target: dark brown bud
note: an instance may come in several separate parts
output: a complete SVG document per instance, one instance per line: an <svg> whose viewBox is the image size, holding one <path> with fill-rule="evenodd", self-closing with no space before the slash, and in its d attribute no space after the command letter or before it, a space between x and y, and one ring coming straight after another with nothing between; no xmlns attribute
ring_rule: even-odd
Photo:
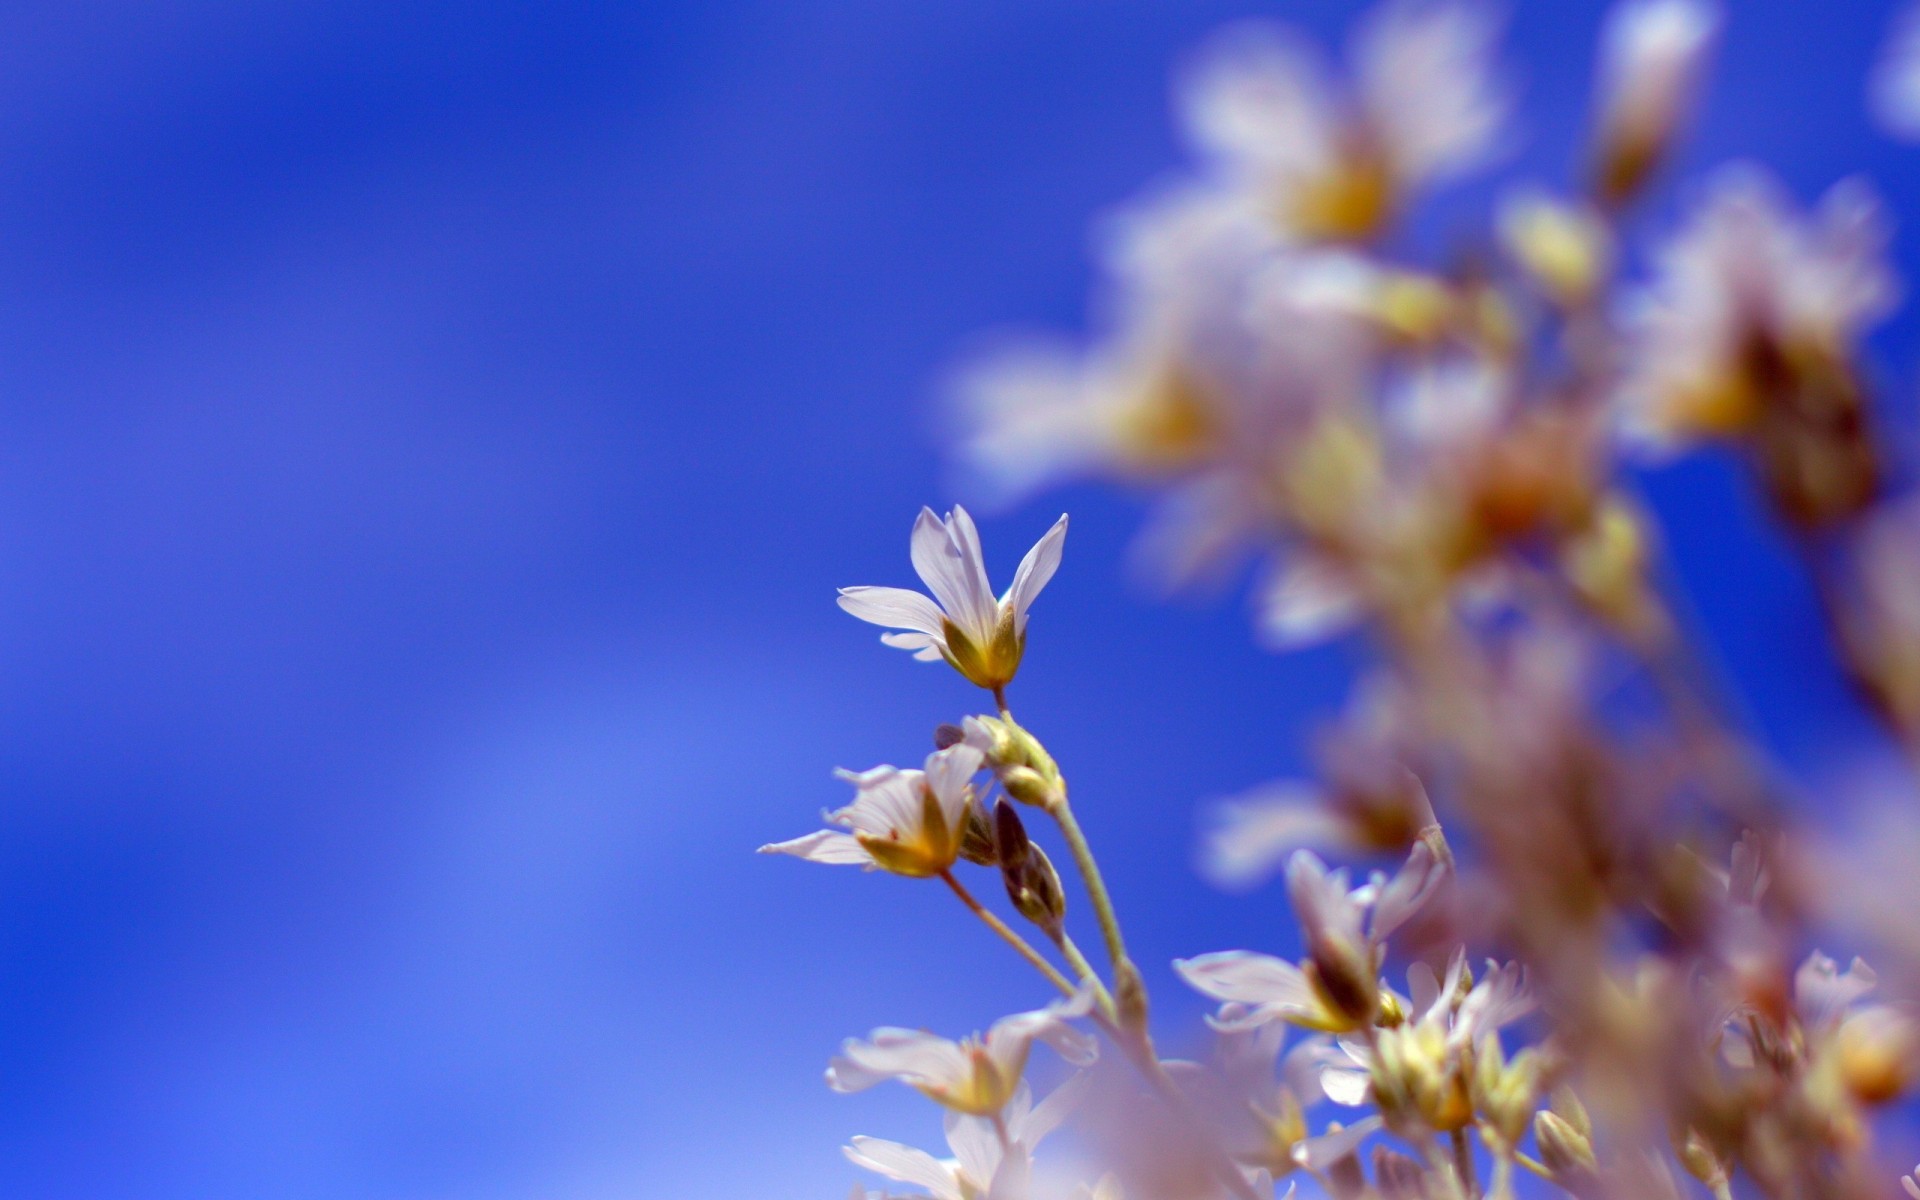
<svg viewBox="0 0 1920 1200"><path fill-rule="evenodd" d="M1037 846L1029 846L1026 861L1018 868L1003 866L1003 878L1011 901L1022 916L1046 930L1057 931L1065 911L1065 894L1057 872L1044 852Z"/></svg>
<svg viewBox="0 0 1920 1200"><path fill-rule="evenodd" d="M984 866L993 866L999 862L993 827L977 801L969 804L962 825L962 835L959 856L967 861Z"/></svg>
<svg viewBox="0 0 1920 1200"><path fill-rule="evenodd" d="M997 861L1011 869L1023 868L1028 856L1031 843L1018 812L1014 806L1002 800L995 802L993 816L993 835L997 853Z"/></svg>

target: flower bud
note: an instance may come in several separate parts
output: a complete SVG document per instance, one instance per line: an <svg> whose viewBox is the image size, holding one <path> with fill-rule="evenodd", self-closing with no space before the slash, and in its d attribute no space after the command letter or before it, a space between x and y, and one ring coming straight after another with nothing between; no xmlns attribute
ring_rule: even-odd
<svg viewBox="0 0 1920 1200"><path fill-rule="evenodd" d="M1726 1180L1725 1170L1719 1157L1698 1131L1689 1130L1684 1138L1676 1138L1676 1154L1687 1171L1708 1187L1716 1187Z"/></svg>
<svg viewBox="0 0 1920 1200"><path fill-rule="evenodd" d="M960 726L949 723L943 723L935 727L933 738L934 744L937 750L945 750L966 740L966 731Z"/></svg>
<svg viewBox="0 0 1920 1200"><path fill-rule="evenodd" d="M1496 1038L1488 1037L1480 1043L1473 1084L1474 1102L1491 1129L1510 1149L1519 1143L1526 1130L1539 1092L1541 1059L1533 1050L1523 1051L1510 1061L1506 1061Z"/></svg>
<svg viewBox="0 0 1920 1200"><path fill-rule="evenodd" d="M1018 871L1017 877L1011 869L1002 867L1010 899L1022 916L1044 929L1055 930L1064 918L1066 906L1065 892L1056 868L1042 849L1030 845L1027 858Z"/></svg>
<svg viewBox="0 0 1920 1200"><path fill-rule="evenodd" d="M994 866L1000 861L995 843L993 827L981 810L979 803L969 803L963 823L959 857L969 862L985 866Z"/></svg>
<svg viewBox="0 0 1920 1200"><path fill-rule="evenodd" d="M997 768L1005 764L1012 752L1013 742L1009 723L999 718L988 716L968 716L963 723L964 740L981 752L988 766Z"/></svg>
<svg viewBox="0 0 1920 1200"><path fill-rule="evenodd" d="M1004 866L1017 869L1024 865L1031 847L1031 843L1017 810L1002 800L994 804L993 817L993 837L998 862Z"/></svg>
<svg viewBox="0 0 1920 1200"><path fill-rule="evenodd" d="M1603 282L1611 268L1612 246L1605 224L1589 210L1553 200L1538 192L1524 192L1508 198L1502 205L1499 216L1500 232L1508 252L1552 302L1569 309L1583 305Z"/></svg>
<svg viewBox="0 0 1920 1200"><path fill-rule="evenodd" d="M1567 1124L1583 1138L1591 1138L1593 1128L1589 1114L1573 1089L1562 1083L1551 1091L1550 1109L1555 1116Z"/></svg>
<svg viewBox="0 0 1920 1200"><path fill-rule="evenodd" d="M1533 1130L1543 1163L1557 1176L1595 1171L1597 1165L1589 1136L1554 1111L1541 1111L1534 1116Z"/></svg>
<svg viewBox="0 0 1920 1200"><path fill-rule="evenodd" d="M1012 767L1002 771L999 776L1000 783L1009 796L1022 803L1043 807L1051 802L1055 794L1052 784L1039 772L1029 767Z"/></svg>

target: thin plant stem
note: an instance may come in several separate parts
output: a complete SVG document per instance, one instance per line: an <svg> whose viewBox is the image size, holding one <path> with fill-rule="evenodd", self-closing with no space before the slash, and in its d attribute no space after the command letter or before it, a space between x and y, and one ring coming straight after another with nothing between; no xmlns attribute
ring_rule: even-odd
<svg viewBox="0 0 1920 1200"><path fill-rule="evenodd" d="M1542 1163L1523 1152L1513 1151L1513 1160L1523 1167L1541 1178L1551 1181L1556 1181L1555 1173Z"/></svg>
<svg viewBox="0 0 1920 1200"><path fill-rule="evenodd" d="M1047 811L1054 818L1067 842L1087 890L1104 938L1108 954L1117 974L1121 969L1121 963L1130 963L1116 915L1099 867L1085 836L1063 794L1047 805Z"/></svg>
<svg viewBox="0 0 1920 1200"><path fill-rule="evenodd" d="M1109 1021L1117 1019L1112 997L1102 980L1078 946L1062 927L1049 930L1050 935L1068 963L1084 982L1091 985L1095 993L1096 1002Z"/></svg>
<svg viewBox="0 0 1920 1200"><path fill-rule="evenodd" d="M1511 1182L1513 1163L1507 1154L1496 1154L1493 1164L1492 1176L1487 1195L1495 1200L1508 1200L1512 1195L1512 1186Z"/></svg>
<svg viewBox="0 0 1920 1200"><path fill-rule="evenodd" d="M1453 1159L1464 1189L1469 1196L1478 1196L1479 1192L1470 1144L1463 1127L1452 1130L1450 1136Z"/></svg>
<svg viewBox="0 0 1920 1200"><path fill-rule="evenodd" d="M940 877L950 887L965 906L1047 978L1049 982L1065 995L1073 996L1077 989L1060 971L1019 934L1008 926L996 915L984 907L949 870L940 871Z"/></svg>

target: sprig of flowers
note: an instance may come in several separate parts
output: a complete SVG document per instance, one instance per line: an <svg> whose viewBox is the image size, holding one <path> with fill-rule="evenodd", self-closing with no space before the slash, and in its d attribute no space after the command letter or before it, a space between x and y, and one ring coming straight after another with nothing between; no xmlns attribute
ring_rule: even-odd
<svg viewBox="0 0 1920 1200"><path fill-rule="evenodd" d="M1881 897L1838 875L1773 766L1698 653L1670 585L1656 514L1635 495L1636 465L1706 445L1737 451L1808 565L1843 667L1920 768L1920 509L1882 443L1864 337L1896 304L1888 219L1863 180L1838 182L1810 211L1750 163L1709 171L1670 230L1626 219L1675 165L1726 13L1707 0L1620 0L1602 26L1592 121L1572 191L1522 181L1501 193L1477 254L1435 266L1388 253L1397 227L1434 191L1500 160L1515 102L1492 8L1469 0L1388 0L1360 23L1341 71L1291 28L1260 22L1225 29L1182 66L1175 106L1198 162L1109 219L1101 247L1107 326L1085 347L1034 339L960 372L967 427L953 449L1003 499L1071 474L1105 475L1162 492L1142 557L1177 585L1258 556L1257 632L1276 649L1364 628L1375 651L1348 713L1320 742L1320 778L1265 785L1211 810L1201 865L1218 883L1249 889L1284 864L1300 953L1227 950L1175 961L1181 979L1216 1002L1213 1054L1191 1061L1162 1056L1146 990L1060 762L1009 707L1035 600L1059 568L1068 518L1046 531L996 596L972 516L920 512L908 556L927 589L847 587L839 604L921 661L945 661L995 702L938 728L923 768L841 773L856 795L818 831L762 850L908 878L935 878L1060 996L959 1042L899 1028L848 1041L828 1073L839 1091L897 1078L945 1108L950 1158L867 1137L847 1147L854 1164L943 1200L1264 1196L1302 1182L1339 1200L1510 1200L1523 1170L1580 1199L1750 1193L1773 1200L1883 1196L1893 1175L1872 1157L1880 1115L1920 1082L1920 942L1902 911L1920 896L1890 871ZM1920 131L1920 15L1899 20L1872 81L1875 112L1897 137ZM1887 978L1813 949L1814 921L1887 943ZM1084 1071L1035 1105L1026 1073L1036 1040ZM1035 1161L1042 1137L1078 1125L1078 1173ZM997 874L1012 914L1003 918L962 880L973 867ZM1090 918L1106 955L1096 965L1068 929Z"/></svg>

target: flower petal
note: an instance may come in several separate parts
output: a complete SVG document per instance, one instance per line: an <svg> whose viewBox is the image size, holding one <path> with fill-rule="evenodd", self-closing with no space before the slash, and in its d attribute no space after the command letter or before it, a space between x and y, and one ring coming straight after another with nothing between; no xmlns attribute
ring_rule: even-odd
<svg viewBox="0 0 1920 1200"><path fill-rule="evenodd" d="M837 602L841 608L861 620L885 627L910 630L935 637L942 633L944 616L934 601L924 594L907 589L888 587L858 586L840 589Z"/></svg>
<svg viewBox="0 0 1920 1200"><path fill-rule="evenodd" d="M984 756L978 748L962 742L928 756L925 764L927 780L951 828L957 827L970 795L969 784L973 777L983 766Z"/></svg>
<svg viewBox="0 0 1920 1200"><path fill-rule="evenodd" d="M1020 564L1003 604L1011 606L1016 633L1024 633L1029 609L1033 601L1054 575L1062 559L1064 540L1068 525L1068 516L1064 514L1029 551Z"/></svg>
<svg viewBox="0 0 1920 1200"><path fill-rule="evenodd" d="M847 1158L856 1165L883 1175L890 1179L923 1187L942 1200L960 1200L962 1194L953 1170L925 1151L898 1143L856 1135L843 1150Z"/></svg>
<svg viewBox="0 0 1920 1200"><path fill-rule="evenodd" d="M1342 841L1343 824L1319 805L1319 792L1309 785L1284 781L1215 805L1207 815L1208 827L1203 835L1199 867L1203 875L1217 886L1232 890L1247 890L1271 875L1286 854L1304 845Z"/></svg>
<svg viewBox="0 0 1920 1200"><path fill-rule="evenodd" d="M945 523L928 508L923 508L911 535L910 552L913 565L949 619L971 637L985 644L991 637L997 608L979 559L977 534L968 518L964 522L968 540L955 532L965 514L963 509L956 509L956 515ZM940 624L925 632L941 632Z"/></svg>
<svg viewBox="0 0 1920 1200"><path fill-rule="evenodd" d="M988 1119L947 1110L944 1120L946 1138L962 1172L975 1182L991 1180L998 1169L1004 1156L1001 1142L992 1122Z"/></svg>
<svg viewBox="0 0 1920 1200"><path fill-rule="evenodd" d="M827 1070L827 1081L834 1090L844 1092L861 1091L889 1078L898 1078L915 1085L945 1087L965 1078L971 1067L964 1051L957 1044L927 1032L887 1027L875 1030L865 1042L849 1038Z"/></svg>
<svg viewBox="0 0 1920 1200"><path fill-rule="evenodd" d="M1295 1163L1311 1172L1319 1173L1355 1152L1362 1141L1382 1126L1382 1118L1375 1116L1359 1121L1350 1126L1329 1131L1321 1136L1307 1139L1294 1147L1292 1156Z"/></svg>
<svg viewBox="0 0 1920 1200"><path fill-rule="evenodd" d="M1187 983L1203 993L1219 1000L1310 1010L1315 1003L1311 987L1300 969L1292 963L1267 955L1246 951L1227 951L1200 955L1192 959L1175 960L1173 965Z"/></svg>
<svg viewBox="0 0 1920 1200"><path fill-rule="evenodd" d="M875 864L872 858L852 835L835 831L821 830L795 839L761 846L757 852L786 854L809 861L839 865L862 865L871 869Z"/></svg>
<svg viewBox="0 0 1920 1200"><path fill-rule="evenodd" d="M881 635L881 641L890 647L911 651L916 661L931 662L944 660L944 639L939 636L914 631L885 633Z"/></svg>

